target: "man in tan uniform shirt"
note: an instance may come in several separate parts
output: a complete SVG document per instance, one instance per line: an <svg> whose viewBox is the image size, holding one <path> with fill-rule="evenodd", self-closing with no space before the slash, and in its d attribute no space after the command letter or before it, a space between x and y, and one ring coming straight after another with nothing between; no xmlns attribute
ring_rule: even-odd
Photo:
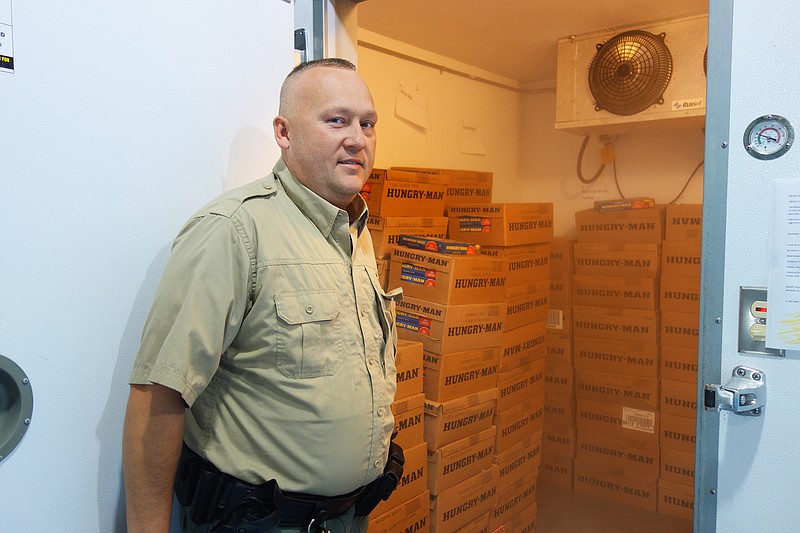
<svg viewBox="0 0 800 533"><path fill-rule="evenodd" d="M220 196L193 216L177 236L143 333L142 342L131 376L131 388L124 429L123 458L129 532L168 532L176 469L182 452L244 483L257 486L274 479L283 492L324 501L354 494L381 476L386 466L393 420L390 408L396 387L394 358L396 342L392 296L381 290L366 221L367 208L359 193L374 164L376 112L369 90L350 63L340 60L322 60L298 66L287 78L281 90L280 110L272 125L282 156L270 176ZM366 520L349 507L338 519L315 514L311 531L365 532ZM218 514L209 524L195 521L183 510L183 527L188 531L210 531L221 522ZM306 517L296 524L286 515L274 532L307 531Z"/></svg>

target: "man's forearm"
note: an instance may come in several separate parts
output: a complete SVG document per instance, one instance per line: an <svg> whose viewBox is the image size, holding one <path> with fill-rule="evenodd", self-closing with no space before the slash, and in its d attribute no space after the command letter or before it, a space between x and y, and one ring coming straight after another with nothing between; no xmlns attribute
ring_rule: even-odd
<svg viewBox="0 0 800 533"><path fill-rule="evenodd" d="M129 533L167 533L169 529L174 479L178 461L180 456L185 414L185 405L179 393L159 385L132 385L126 412L123 439L123 467L128 529Z"/></svg>

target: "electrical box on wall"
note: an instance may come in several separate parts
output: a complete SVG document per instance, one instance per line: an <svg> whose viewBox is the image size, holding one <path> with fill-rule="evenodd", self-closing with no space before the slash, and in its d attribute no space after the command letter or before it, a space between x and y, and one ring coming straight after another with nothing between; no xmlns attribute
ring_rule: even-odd
<svg viewBox="0 0 800 533"><path fill-rule="evenodd" d="M597 32L559 39L558 58L556 129L587 135L633 131L651 128L702 128L705 120L705 100L707 57L708 16L703 14L649 23L644 23L611 31Z"/></svg>

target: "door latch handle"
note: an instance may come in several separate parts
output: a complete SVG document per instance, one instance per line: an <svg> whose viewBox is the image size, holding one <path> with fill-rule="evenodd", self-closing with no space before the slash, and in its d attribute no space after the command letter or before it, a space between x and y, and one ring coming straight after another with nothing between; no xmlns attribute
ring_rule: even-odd
<svg viewBox="0 0 800 533"><path fill-rule="evenodd" d="M763 371L743 366L738 366L733 369L731 379L724 385L708 384L704 385L704 406L706 410L728 410L740 415L749 416L758 416L762 414L766 399L766 379Z"/></svg>

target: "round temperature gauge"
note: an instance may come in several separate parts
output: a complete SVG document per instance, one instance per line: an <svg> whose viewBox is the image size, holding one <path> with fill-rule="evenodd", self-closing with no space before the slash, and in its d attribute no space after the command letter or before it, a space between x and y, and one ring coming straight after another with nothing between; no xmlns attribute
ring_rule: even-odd
<svg viewBox="0 0 800 533"><path fill-rule="evenodd" d="M782 116L776 115L766 115L756 119L749 124L745 131L743 140L745 148L750 155L758 159L767 160L776 158L782 155L791 147L794 137L794 131L790 122Z"/></svg>

